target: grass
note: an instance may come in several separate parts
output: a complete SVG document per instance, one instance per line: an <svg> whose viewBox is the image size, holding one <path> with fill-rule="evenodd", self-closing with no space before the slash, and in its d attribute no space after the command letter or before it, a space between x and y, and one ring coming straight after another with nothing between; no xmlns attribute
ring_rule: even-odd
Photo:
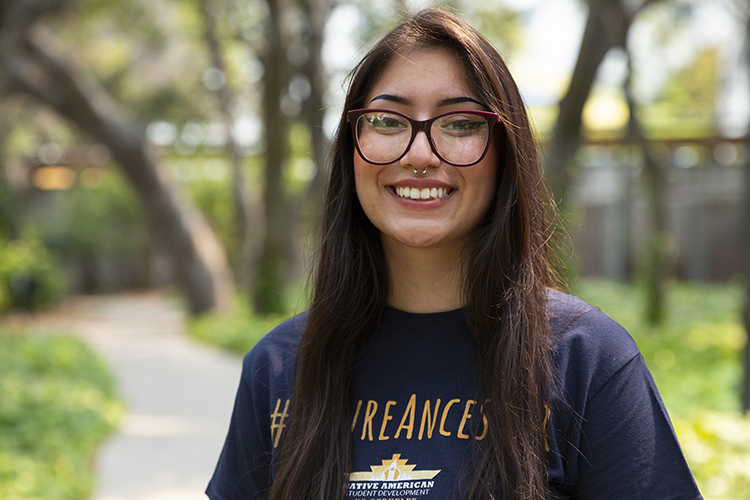
<svg viewBox="0 0 750 500"><path fill-rule="evenodd" d="M646 296L642 287L605 281L583 280L579 285L580 295L622 324L632 335L638 344L660 390L691 468L706 500L745 500L750 498L750 419L740 413L741 353L745 343L745 333L740 321L739 312L743 294L741 286L674 283L669 286L667 318L663 325L655 327L644 322ZM257 317L241 306L232 317L205 316L193 322L189 330L193 336L243 355L271 328L285 318L279 316L264 318Z"/></svg>
<svg viewBox="0 0 750 500"><path fill-rule="evenodd" d="M98 446L115 428L124 411L115 393L113 379L104 364L81 341L61 336L45 336L10 330L0 326L0 497L4 500L83 500L90 497L94 484L92 465L94 453Z"/></svg>

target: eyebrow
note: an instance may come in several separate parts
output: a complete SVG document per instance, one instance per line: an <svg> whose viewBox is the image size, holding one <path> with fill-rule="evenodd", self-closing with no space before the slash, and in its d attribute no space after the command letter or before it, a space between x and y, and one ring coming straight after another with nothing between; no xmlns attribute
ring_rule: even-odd
<svg viewBox="0 0 750 500"><path fill-rule="evenodd" d="M467 102L471 102L479 105L485 108L488 108L484 104L470 97L464 96L461 97L449 98L438 101L438 107L445 106ZM408 105L412 103L409 99L399 96L388 94L380 94L372 99L370 102L378 100L385 100L394 102L399 104Z"/></svg>

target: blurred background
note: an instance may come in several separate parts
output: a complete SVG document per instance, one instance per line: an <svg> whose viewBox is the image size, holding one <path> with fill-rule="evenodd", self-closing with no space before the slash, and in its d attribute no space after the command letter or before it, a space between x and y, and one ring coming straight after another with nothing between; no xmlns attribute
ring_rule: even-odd
<svg viewBox="0 0 750 500"><path fill-rule="evenodd" d="M560 272L570 288L620 321L635 337L660 388L701 489L707 499L750 499L750 352L747 347L750 259L750 4L742 0L240 0L4 0L0 8L0 499L85 499L95 490L97 468L91 458L104 438L121 427L127 413L113 356L74 328L66 336L39 331L46 314L65 315L76 296L130 297L135 291L178 310L183 335L241 355L279 319L303 310L325 174L328 143L341 115L346 76L373 41L409 12L434 5L452 8L487 37L505 57L527 103L554 199L561 209L554 246ZM60 463L49 478L37 463ZM64 397L75 389L92 397ZM72 426L85 413L90 424ZM69 377L73 385L59 386L61 377Z"/></svg>

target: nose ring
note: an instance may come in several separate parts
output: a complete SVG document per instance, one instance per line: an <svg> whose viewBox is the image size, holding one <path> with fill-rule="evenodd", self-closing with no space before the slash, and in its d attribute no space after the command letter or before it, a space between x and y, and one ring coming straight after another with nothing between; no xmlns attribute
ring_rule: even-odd
<svg viewBox="0 0 750 500"><path fill-rule="evenodd" d="M422 171L422 174L425 175L427 174L427 168L426 165ZM418 171L414 166L413 168L413 173L416 174L418 173Z"/></svg>

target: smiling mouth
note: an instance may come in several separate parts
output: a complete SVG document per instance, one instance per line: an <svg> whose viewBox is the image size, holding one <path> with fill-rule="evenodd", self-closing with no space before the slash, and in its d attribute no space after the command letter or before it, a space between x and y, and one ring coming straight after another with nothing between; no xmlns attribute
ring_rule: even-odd
<svg viewBox="0 0 750 500"><path fill-rule="evenodd" d="M453 188L445 188L439 187L427 188L417 189L419 188L399 187L392 187L392 189L398 197L407 199L418 200L428 200L441 199L447 197L453 190Z"/></svg>

